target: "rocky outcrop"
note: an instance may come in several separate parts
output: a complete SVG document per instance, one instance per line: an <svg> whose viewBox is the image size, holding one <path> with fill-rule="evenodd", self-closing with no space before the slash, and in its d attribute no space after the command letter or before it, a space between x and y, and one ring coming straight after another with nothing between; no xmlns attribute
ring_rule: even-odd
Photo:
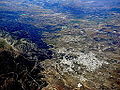
<svg viewBox="0 0 120 90"><path fill-rule="evenodd" d="M25 56L20 55L16 57L14 57L14 56L11 52L7 51L4 51L0 52L0 89L3 90L19 90L17 89L22 90L37 90L41 89L41 88L46 86L48 84L43 80L41 79L45 77L41 74L41 72L43 69L40 64L34 65L37 63L34 61L30 61L24 57Z"/></svg>
<svg viewBox="0 0 120 90"><path fill-rule="evenodd" d="M47 59L45 58L50 58L51 53L50 52L50 51L39 49L33 44L31 42L24 40L26 39L15 40L8 34L4 32L5 33L1 33L0 46L0 90L34 90L40 90L44 87L47 86L47 83L44 79L43 81L44 75L40 73L44 70L40 63L40 61ZM47 55L48 53L49 55L49 56Z"/></svg>

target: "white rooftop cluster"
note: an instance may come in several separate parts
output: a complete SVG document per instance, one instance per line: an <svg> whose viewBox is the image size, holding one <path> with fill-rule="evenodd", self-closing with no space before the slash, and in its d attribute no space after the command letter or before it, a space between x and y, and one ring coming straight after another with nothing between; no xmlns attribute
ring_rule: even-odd
<svg viewBox="0 0 120 90"><path fill-rule="evenodd" d="M85 68L89 71L93 71L98 68L102 66L104 64L108 64L108 62L101 60L100 61L97 57L96 59L96 55L92 52L86 53L86 54L79 51L68 51L64 48L60 48L62 49L59 49L58 53L63 53L66 55L62 57L64 58L61 60L60 59L61 63L61 64L69 66L66 68L66 70L71 71L73 70L71 69L75 66L74 63L81 64L87 67ZM76 58L70 59L70 60L65 58L65 56L67 56L68 55L75 55L78 57Z"/></svg>

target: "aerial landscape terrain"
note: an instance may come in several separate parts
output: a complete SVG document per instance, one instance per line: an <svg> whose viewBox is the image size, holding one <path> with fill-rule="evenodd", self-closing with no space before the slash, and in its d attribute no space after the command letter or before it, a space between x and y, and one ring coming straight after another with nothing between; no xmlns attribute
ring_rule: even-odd
<svg viewBox="0 0 120 90"><path fill-rule="evenodd" d="M120 90L120 0L0 0L0 90Z"/></svg>

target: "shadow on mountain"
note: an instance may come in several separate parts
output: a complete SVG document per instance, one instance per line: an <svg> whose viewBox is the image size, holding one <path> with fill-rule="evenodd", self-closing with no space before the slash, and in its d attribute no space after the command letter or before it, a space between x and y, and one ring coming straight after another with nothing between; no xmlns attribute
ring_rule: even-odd
<svg viewBox="0 0 120 90"><path fill-rule="evenodd" d="M35 25L21 23L16 21L18 20L16 19L19 19L19 12L5 11L0 11L1 12L0 15L0 20L1 18L0 23L1 21L0 25L0 29L3 30L7 31L8 32L13 36L18 39L22 38L26 38L32 41L32 42L37 44L39 48L43 48L48 49L49 47L46 43L41 40L41 38L43 30L34 26Z"/></svg>
<svg viewBox="0 0 120 90"><path fill-rule="evenodd" d="M35 66L36 61L30 61L24 57L20 55L18 57L14 57L14 56L11 52L7 51L4 51L0 52L0 84L1 90L39 90L47 85L47 83L43 80L41 79L45 77L41 74L41 71L45 70L39 65L39 64Z"/></svg>

